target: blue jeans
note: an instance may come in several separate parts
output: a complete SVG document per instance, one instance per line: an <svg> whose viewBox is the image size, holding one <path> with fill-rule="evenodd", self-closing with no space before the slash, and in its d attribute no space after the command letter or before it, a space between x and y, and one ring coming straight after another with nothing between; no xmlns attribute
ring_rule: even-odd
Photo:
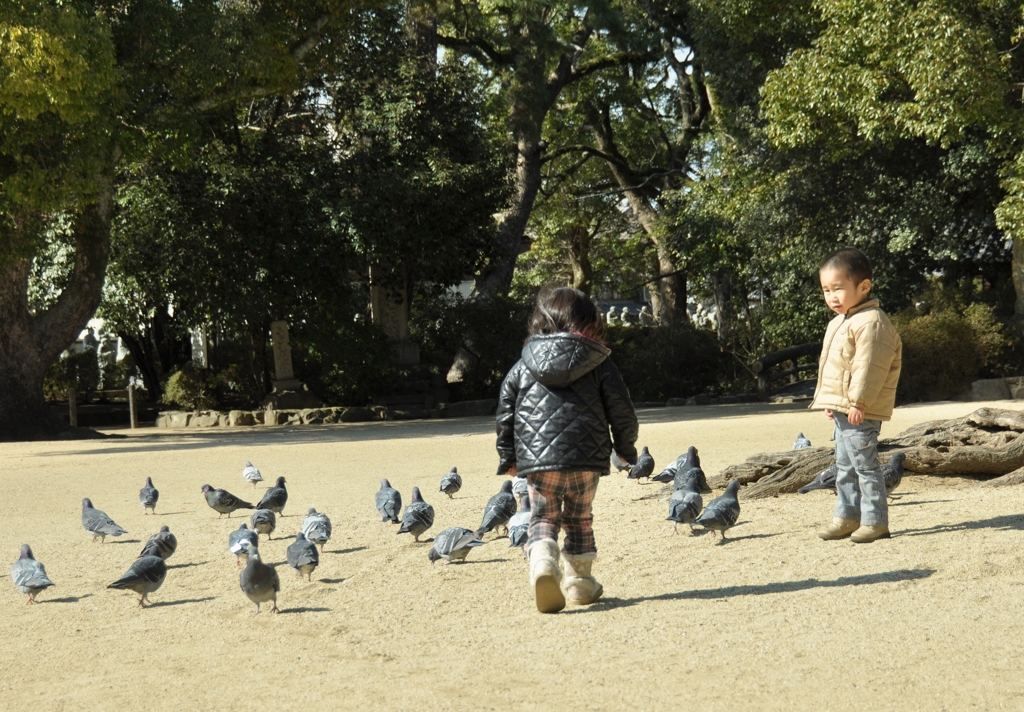
<svg viewBox="0 0 1024 712"><path fill-rule="evenodd" d="M836 486L838 495L834 516L845 519L859 520L863 526L888 526L888 507L884 480L878 460L878 437L882 422L875 420L866 420L858 425L851 425L845 414L834 411L837 475Z"/></svg>

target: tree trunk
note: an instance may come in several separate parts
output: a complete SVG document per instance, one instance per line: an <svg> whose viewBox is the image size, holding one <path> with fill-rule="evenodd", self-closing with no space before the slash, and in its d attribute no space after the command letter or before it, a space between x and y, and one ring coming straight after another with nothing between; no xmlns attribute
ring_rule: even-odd
<svg viewBox="0 0 1024 712"><path fill-rule="evenodd" d="M593 270L589 256L591 234L585 225L575 225L569 228L569 257L573 275L572 280L572 286L590 296L592 288Z"/></svg>
<svg viewBox="0 0 1024 712"><path fill-rule="evenodd" d="M125 344L130 352L141 375L147 391L147 399L153 403L159 402L162 395L162 387L154 364L151 355L152 349L146 349L135 335L126 333L117 334Z"/></svg>
<svg viewBox="0 0 1024 712"><path fill-rule="evenodd" d="M717 331L720 342L727 343L731 337L734 323L732 305L732 283L731 276L723 270L718 270L711 278L717 315Z"/></svg>
<svg viewBox="0 0 1024 712"><path fill-rule="evenodd" d="M31 260L15 260L0 267L0 368L0 440L28 440L95 435L93 431L73 429L52 413L43 396L42 383L46 370L75 339L95 312L100 302L109 252L109 236L112 200L112 179L102 178L96 201L84 208L75 226L75 263L70 280L55 303L47 310L34 315L28 309L28 278L31 266Z"/></svg>

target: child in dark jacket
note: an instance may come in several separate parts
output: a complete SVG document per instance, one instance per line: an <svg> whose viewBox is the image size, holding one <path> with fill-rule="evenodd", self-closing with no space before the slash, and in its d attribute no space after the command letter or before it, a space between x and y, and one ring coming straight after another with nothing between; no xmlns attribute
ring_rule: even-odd
<svg viewBox="0 0 1024 712"><path fill-rule="evenodd" d="M530 322L530 335L517 362L503 381L497 415L497 448L500 459L498 473L525 476L528 480L531 510L527 550L531 582L539 612L559 612L567 602L584 606L597 600L604 590L590 573L597 552L593 534L591 506L600 476L608 473L612 448L626 461L636 462L637 418L627 389L608 349L600 342L604 326L599 312L590 299L577 289L561 288L541 292ZM560 527L565 529L564 549L560 555L557 540ZM561 557L564 568L564 582L558 565Z"/></svg>

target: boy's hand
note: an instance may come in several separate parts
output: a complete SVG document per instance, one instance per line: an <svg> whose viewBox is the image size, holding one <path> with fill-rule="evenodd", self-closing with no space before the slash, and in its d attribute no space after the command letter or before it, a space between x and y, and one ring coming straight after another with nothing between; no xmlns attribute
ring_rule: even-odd
<svg viewBox="0 0 1024 712"><path fill-rule="evenodd" d="M829 420L833 420L834 419L834 415L832 411L831 410L826 408L825 410L825 414L826 416Z"/></svg>
<svg viewBox="0 0 1024 712"><path fill-rule="evenodd" d="M516 464L515 466L514 464L505 474L511 477L516 477L518 473Z"/></svg>
<svg viewBox="0 0 1024 712"><path fill-rule="evenodd" d="M851 407L848 412L847 415L848 422L852 425L860 425L864 420L865 413L863 409L856 407Z"/></svg>

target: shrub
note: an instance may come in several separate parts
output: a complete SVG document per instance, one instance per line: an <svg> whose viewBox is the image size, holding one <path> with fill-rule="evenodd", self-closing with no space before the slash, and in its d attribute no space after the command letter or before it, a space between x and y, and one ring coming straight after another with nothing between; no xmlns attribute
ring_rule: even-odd
<svg viewBox="0 0 1024 712"><path fill-rule="evenodd" d="M215 407L216 399L213 393L213 385L207 375L200 369L194 366L192 362L187 362L171 374L165 383L162 401L167 404L173 404L186 410L206 410Z"/></svg>
<svg viewBox="0 0 1024 712"><path fill-rule="evenodd" d="M333 405L365 405L374 397L391 389L399 373L392 363L390 348L386 336L378 327L354 321L336 329L307 329L297 334L293 346L296 375L327 402Z"/></svg>
<svg viewBox="0 0 1024 712"><path fill-rule="evenodd" d="M45 397L51 400L60 400L66 398L68 389L74 385L80 395L98 389L101 381L101 373L96 351L91 349L86 349L80 353L70 352L64 352L59 359L50 366L44 378L43 388Z"/></svg>
<svg viewBox="0 0 1024 712"><path fill-rule="evenodd" d="M621 371L633 399L637 401L663 401L673 397L687 397L704 393L715 394L722 389L730 359L721 350L714 333L688 324L648 328L630 327L607 327L607 342L612 351L612 358Z"/></svg>

